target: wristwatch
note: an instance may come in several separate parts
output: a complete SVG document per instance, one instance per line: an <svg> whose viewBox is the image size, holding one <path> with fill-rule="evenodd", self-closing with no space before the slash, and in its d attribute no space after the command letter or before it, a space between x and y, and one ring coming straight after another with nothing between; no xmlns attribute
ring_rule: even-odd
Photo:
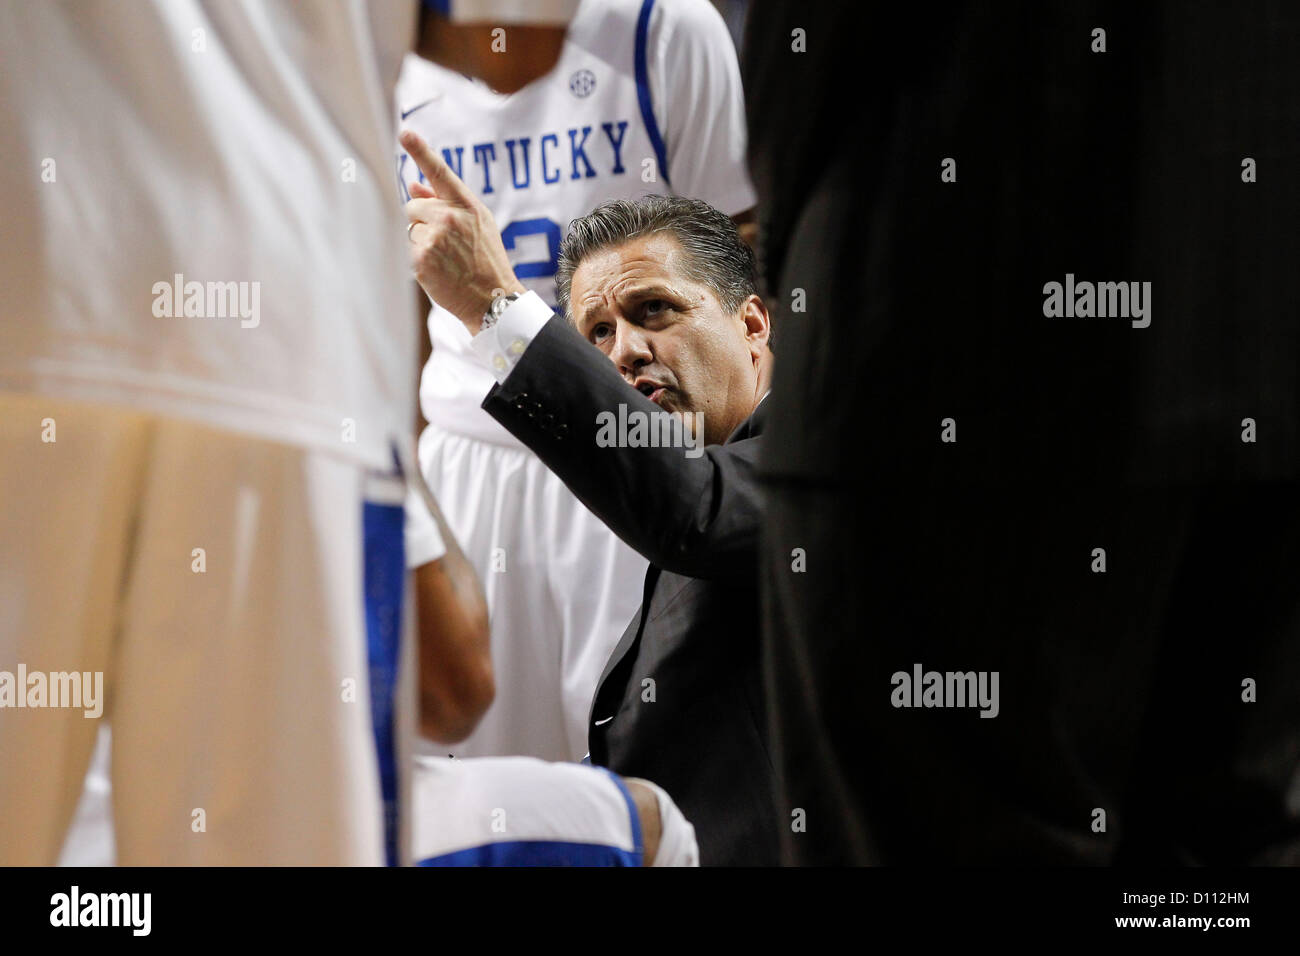
<svg viewBox="0 0 1300 956"><path fill-rule="evenodd" d="M506 309L515 301L521 297L521 293L500 294L494 297L489 307L482 317L481 330L486 330L495 326Z"/></svg>

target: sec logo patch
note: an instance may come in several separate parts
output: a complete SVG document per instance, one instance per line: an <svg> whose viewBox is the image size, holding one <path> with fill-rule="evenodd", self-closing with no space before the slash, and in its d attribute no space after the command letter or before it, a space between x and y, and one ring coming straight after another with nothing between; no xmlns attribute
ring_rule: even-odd
<svg viewBox="0 0 1300 956"><path fill-rule="evenodd" d="M569 88L574 95L580 98L585 98L594 90L596 83L596 78L592 71L585 69L581 69L572 74L569 83Z"/></svg>

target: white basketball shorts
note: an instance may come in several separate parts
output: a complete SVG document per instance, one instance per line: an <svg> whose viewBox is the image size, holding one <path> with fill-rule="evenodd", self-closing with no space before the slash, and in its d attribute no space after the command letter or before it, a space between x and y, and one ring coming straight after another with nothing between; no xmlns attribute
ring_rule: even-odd
<svg viewBox="0 0 1300 956"><path fill-rule="evenodd" d="M416 756L413 805L413 844L416 863L421 866L642 866L644 852L639 816L623 781L607 770L573 763L550 763L526 757L456 759Z"/></svg>
<svg viewBox="0 0 1300 956"><path fill-rule="evenodd" d="M111 774L117 860L124 865L380 864L405 859L400 838L403 750L413 729L402 534L402 483L368 504L366 469L347 458L130 411L0 392L0 858L0 864L52 864L59 855L101 720L112 726Z"/></svg>

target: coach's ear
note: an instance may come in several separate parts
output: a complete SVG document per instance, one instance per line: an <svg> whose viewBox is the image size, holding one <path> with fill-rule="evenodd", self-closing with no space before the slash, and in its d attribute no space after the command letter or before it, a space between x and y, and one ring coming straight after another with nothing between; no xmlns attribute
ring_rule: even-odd
<svg viewBox="0 0 1300 956"><path fill-rule="evenodd" d="M741 307L740 318L744 324L746 339L755 364L759 361L766 351L771 331L770 317L765 304L761 297L755 294L750 294Z"/></svg>

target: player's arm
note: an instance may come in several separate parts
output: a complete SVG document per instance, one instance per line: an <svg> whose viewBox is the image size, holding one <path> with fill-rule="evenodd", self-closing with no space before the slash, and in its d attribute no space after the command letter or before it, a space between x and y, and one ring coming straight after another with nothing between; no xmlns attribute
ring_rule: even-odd
<svg viewBox="0 0 1300 956"><path fill-rule="evenodd" d="M754 211L756 197L747 166L747 132L743 89L735 47L723 19L710 3L699 0L682 0L676 3L655 5L650 24L650 53L645 64L652 90L655 119L662 125L668 182L674 194L701 199L734 218L743 240L751 244L757 229Z"/></svg>
<svg viewBox="0 0 1300 956"><path fill-rule="evenodd" d="M756 195L749 177L746 154L747 138L743 91L735 48L721 16L711 5L700 0L689 0L671 5L660 5L651 26L654 54L647 64L656 106L654 120L663 123L671 189L678 195L702 199L731 216L743 241L757 251L758 227L755 207Z"/></svg>
<svg viewBox="0 0 1300 956"><path fill-rule="evenodd" d="M424 506L419 520L432 519L445 552L439 558L419 563L414 572L415 604L417 613L419 718L421 733L437 742L451 744L464 740L472 732L496 696L490 649L489 611L475 571L459 547L432 496L417 479L419 503L408 503L408 509Z"/></svg>
<svg viewBox="0 0 1300 956"><path fill-rule="evenodd" d="M416 430L415 435L416 447L418 447L419 436L427 424L418 396L418 391L423 370L429 362L433 351L431 337L427 328L427 317L432 303L418 283L412 282L415 324L418 330L419 352L419 361L416 369L417 397L415 411Z"/></svg>
<svg viewBox="0 0 1300 956"><path fill-rule="evenodd" d="M419 567L414 574L419 628L419 708L421 733L437 742L453 744L468 738L496 696L489 646L488 614L472 568L457 548L446 557Z"/></svg>

